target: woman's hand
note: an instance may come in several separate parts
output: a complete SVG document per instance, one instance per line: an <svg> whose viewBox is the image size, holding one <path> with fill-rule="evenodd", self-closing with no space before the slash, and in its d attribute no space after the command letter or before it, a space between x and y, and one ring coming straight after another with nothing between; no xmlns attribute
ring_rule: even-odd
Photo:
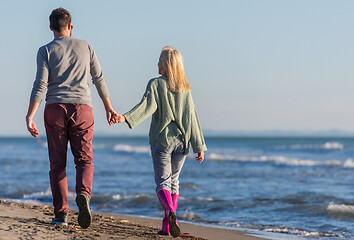
<svg viewBox="0 0 354 240"><path fill-rule="evenodd" d="M123 117L125 116L120 114L116 114L112 116L112 123L122 123L126 121L125 117Z"/></svg>
<svg viewBox="0 0 354 240"><path fill-rule="evenodd" d="M197 161L199 161L199 163L202 163L204 159L204 152L202 151L203 152L198 152L198 156L196 158Z"/></svg>
<svg viewBox="0 0 354 240"><path fill-rule="evenodd" d="M124 115L118 114L117 118L116 119L118 123L122 123L126 121L126 119Z"/></svg>

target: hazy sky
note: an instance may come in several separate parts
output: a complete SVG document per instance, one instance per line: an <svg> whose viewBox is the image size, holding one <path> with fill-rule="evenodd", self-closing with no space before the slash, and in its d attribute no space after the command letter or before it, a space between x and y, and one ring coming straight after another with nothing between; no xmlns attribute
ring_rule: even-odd
<svg viewBox="0 0 354 240"><path fill-rule="evenodd" d="M125 113L139 102L149 79L157 76L157 63L160 51L166 45L171 45L180 50L184 58L187 77L191 84L194 99L203 130L228 131L296 130L311 131L336 129L354 132L354 0L301 0L295 1L273 0L261 1L244 0L216 1L203 0L157 1L95 1L81 0L61 1L45 0L19 1L1 1L1 56L0 63L2 76L0 92L1 108L0 135L28 135L25 124L25 118L30 94L36 71L36 54L39 47L51 41L54 37L49 29L49 14L54 8L63 7L71 11L74 37L90 40L100 61L110 93L112 103L118 112ZM104 110L95 88L92 87L93 102L95 118L95 131L117 134L128 133L126 125L110 127L106 124ZM43 135L43 101L34 121ZM147 133L149 125L147 121L130 134Z"/></svg>

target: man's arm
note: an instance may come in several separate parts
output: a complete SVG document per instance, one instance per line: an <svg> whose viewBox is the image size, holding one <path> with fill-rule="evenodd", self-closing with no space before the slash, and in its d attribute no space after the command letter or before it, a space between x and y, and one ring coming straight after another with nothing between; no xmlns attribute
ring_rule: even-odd
<svg viewBox="0 0 354 240"><path fill-rule="evenodd" d="M117 123L117 121L116 119L118 115L114 110L110 102L110 101L109 97L105 98L102 98L102 101L104 105L106 112L107 122L108 120L109 125L114 124L112 123Z"/></svg>
<svg viewBox="0 0 354 240"><path fill-rule="evenodd" d="M103 103L106 111L106 114L107 120L109 124L110 125L117 122L116 118L118 114L114 111L112 106L110 102L108 90L103 75L102 70L96 55L91 44L89 44L90 54L91 54L90 67L90 72L92 79L93 84L94 84Z"/></svg>
<svg viewBox="0 0 354 240"><path fill-rule="evenodd" d="M30 98L30 104L29 102L28 112L26 116L26 122L27 128L31 135L35 137L39 134L35 124L33 121L33 118L41 102L46 90L48 82L49 73L49 69L47 59L46 51L44 47L41 47L37 53L37 71L36 78L34 82Z"/></svg>
<svg viewBox="0 0 354 240"><path fill-rule="evenodd" d="M26 116L26 120L27 128L31 135L35 137L37 137L37 135L39 135L38 131L34 122L33 123L33 118L40 104L39 102L36 102L32 100L31 99L29 104L28 111L28 112Z"/></svg>

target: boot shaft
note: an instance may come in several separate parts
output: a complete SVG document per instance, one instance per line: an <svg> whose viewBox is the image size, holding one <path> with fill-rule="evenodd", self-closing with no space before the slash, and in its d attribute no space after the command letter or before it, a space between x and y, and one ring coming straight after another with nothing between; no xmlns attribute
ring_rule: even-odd
<svg viewBox="0 0 354 240"><path fill-rule="evenodd" d="M179 197L179 195L177 194L173 194L171 195L172 199L173 207L175 214L177 212L177 208Z"/></svg>
<svg viewBox="0 0 354 240"><path fill-rule="evenodd" d="M170 212L174 212L174 208L172 200L172 197L169 191L162 188L157 194L159 200L162 207L165 211L166 214L169 214Z"/></svg>

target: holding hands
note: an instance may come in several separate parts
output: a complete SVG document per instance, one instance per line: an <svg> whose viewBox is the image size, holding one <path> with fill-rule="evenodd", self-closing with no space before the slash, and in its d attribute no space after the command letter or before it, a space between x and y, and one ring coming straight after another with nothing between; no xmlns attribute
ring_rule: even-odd
<svg viewBox="0 0 354 240"><path fill-rule="evenodd" d="M116 119L118 124L119 123L124 123L126 120L125 116L120 114L119 113Z"/></svg>
<svg viewBox="0 0 354 240"><path fill-rule="evenodd" d="M113 124L123 122L125 121L125 117L124 116L117 113L113 108L110 102L109 98L104 98L106 99L102 99L104 105L106 110L106 115L107 121L110 126ZM124 118L124 120L121 119Z"/></svg>
<svg viewBox="0 0 354 240"><path fill-rule="evenodd" d="M110 125L117 123L116 121L116 117L118 114L114 111L116 110L110 109L106 111L106 115L109 126Z"/></svg>
<svg viewBox="0 0 354 240"><path fill-rule="evenodd" d="M119 114L115 113L116 114L112 115L111 120L112 123L124 123L126 120L124 116L124 115Z"/></svg>

